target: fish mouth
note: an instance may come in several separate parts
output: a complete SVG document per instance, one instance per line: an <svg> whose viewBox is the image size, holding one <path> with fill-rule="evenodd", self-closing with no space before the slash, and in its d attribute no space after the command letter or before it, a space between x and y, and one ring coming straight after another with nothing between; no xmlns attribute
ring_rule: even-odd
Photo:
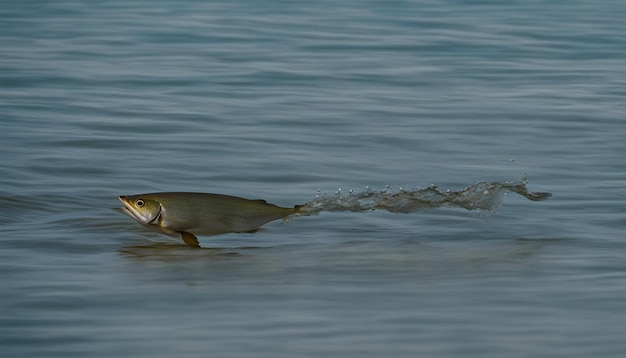
<svg viewBox="0 0 626 358"><path fill-rule="evenodd" d="M122 213L123 212L135 220L141 223L143 223L143 219L132 207L127 199L123 196L119 196L118 198L123 205L121 209Z"/></svg>
<svg viewBox="0 0 626 358"><path fill-rule="evenodd" d="M122 203L125 206L119 209L123 212L138 222L143 225L147 225L154 224L158 221L161 216L161 211L162 209L159 205L159 211L155 217L151 220L142 216L130 203L130 202L127 198L123 196L119 196L118 198Z"/></svg>

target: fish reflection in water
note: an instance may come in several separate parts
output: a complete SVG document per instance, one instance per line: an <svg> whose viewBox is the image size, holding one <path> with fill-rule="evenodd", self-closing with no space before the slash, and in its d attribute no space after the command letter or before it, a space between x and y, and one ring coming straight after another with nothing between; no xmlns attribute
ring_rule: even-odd
<svg viewBox="0 0 626 358"><path fill-rule="evenodd" d="M558 244L559 239L546 238L501 240L497 238L477 240L469 237L469 239L455 239L455 245L441 244L434 242L427 243L417 240L397 242L391 245L382 241L374 242L363 242L359 241L339 242L335 245L298 245L286 244L264 247L245 246L224 248L203 248L196 250L189 250L183 243L158 243L128 246L119 249L118 254L132 262L142 263L180 263L186 270L191 266L198 268L193 270L193 280L206 281L226 279L219 275L237 275L239 279L267 280L272 281L272 277L284 277L305 273L311 279L319 275L323 276L331 272L334 278L343 275L351 276L354 272L367 272L370 277L394 277L392 275L429 275L433 274L456 275L461 271L490 269L507 270L527 269L528 263L537 260L538 255L548 246Z"/></svg>
<svg viewBox="0 0 626 358"><path fill-rule="evenodd" d="M140 259L144 258L159 259L164 261L184 259L186 260L190 259L190 252L187 246L181 243L164 242L141 245L131 245L122 247L117 251L122 255L128 257ZM192 251L193 255L205 258L216 257L230 257L241 256L241 250L251 249L246 247L238 248L225 248L203 247L202 250Z"/></svg>

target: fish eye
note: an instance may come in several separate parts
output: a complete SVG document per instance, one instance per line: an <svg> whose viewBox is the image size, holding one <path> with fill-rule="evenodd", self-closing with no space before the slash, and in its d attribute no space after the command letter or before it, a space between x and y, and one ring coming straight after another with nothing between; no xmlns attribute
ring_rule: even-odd
<svg viewBox="0 0 626 358"><path fill-rule="evenodd" d="M145 203L143 199L138 199L136 202L136 206L141 208L142 207L143 207Z"/></svg>

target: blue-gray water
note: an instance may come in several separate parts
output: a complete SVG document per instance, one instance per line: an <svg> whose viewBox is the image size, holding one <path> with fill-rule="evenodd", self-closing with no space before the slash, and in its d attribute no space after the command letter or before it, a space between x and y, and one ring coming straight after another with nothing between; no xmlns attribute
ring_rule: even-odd
<svg viewBox="0 0 626 358"><path fill-rule="evenodd" d="M1 357L300 357L315 356L334 357L623 357L626 352L626 207L624 189L626 182L626 3L617 1L238 1L67 1L3 1L0 6L0 351ZM509 193L496 213L487 218L462 209L442 208L408 214L331 212L270 223L258 233L200 237L204 250L189 249L179 239L149 231L117 211L117 195L159 191L200 191L259 198L284 206L306 203L318 194L391 188L424 188L432 184L455 191L480 181L516 181L527 174L530 190L553 192L551 199L537 203Z"/></svg>

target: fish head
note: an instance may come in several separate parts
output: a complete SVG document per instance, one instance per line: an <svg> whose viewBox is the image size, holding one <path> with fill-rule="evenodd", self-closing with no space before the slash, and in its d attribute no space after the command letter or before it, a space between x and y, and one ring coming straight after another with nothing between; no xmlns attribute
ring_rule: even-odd
<svg viewBox="0 0 626 358"><path fill-rule="evenodd" d="M160 217L162 208L160 203L157 201L146 197L142 195L135 195L131 196L119 196L119 199L124 206L123 211L138 222L143 225L157 224Z"/></svg>

